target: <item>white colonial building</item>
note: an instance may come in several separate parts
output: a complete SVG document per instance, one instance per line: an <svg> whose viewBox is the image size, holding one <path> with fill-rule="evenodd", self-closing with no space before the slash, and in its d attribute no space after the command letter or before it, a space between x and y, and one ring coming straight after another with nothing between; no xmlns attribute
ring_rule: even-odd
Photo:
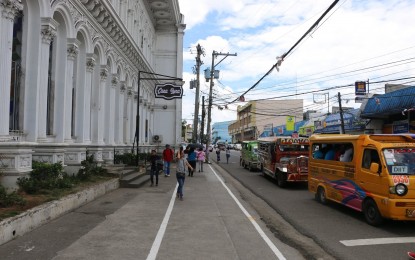
<svg viewBox="0 0 415 260"><path fill-rule="evenodd" d="M147 151L153 144L153 135L161 137L157 145L169 144L178 145L181 140L181 99L168 100L155 98L154 87L156 83L164 83L157 74L182 78L184 21L179 9L178 0L0 0L0 179L6 187L14 185L16 179L31 171L32 160L54 163L62 161L67 170L76 169L89 151L101 163L111 163L115 152L131 151L137 131L140 151ZM145 75L146 80L138 80L139 71L150 72ZM138 109L139 131L135 130Z"/></svg>

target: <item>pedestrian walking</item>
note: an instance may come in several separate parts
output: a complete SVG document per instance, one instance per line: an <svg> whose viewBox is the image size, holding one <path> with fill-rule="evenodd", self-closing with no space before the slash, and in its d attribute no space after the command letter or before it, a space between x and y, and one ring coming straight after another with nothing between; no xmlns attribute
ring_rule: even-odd
<svg viewBox="0 0 415 260"><path fill-rule="evenodd" d="M154 175L155 177L155 181L156 181L155 185L157 186L158 186L158 179L159 171L163 168L159 166L159 165L161 158L160 156L156 154L156 150L152 150L149 158L151 165L150 172L150 176L151 186L153 186L154 184Z"/></svg>
<svg viewBox="0 0 415 260"><path fill-rule="evenodd" d="M226 149L226 155L227 165L229 162L230 154L230 150L229 145Z"/></svg>
<svg viewBox="0 0 415 260"><path fill-rule="evenodd" d="M216 148L217 162L221 161L220 160L220 148L218 147Z"/></svg>
<svg viewBox="0 0 415 260"><path fill-rule="evenodd" d="M188 156L187 159L191 167L189 167L189 176L192 177L193 177L194 170L196 167L196 160L197 155L194 148L192 146L189 150Z"/></svg>
<svg viewBox="0 0 415 260"><path fill-rule="evenodd" d="M199 148L199 150L197 154L197 160L199 167L199 172L203 172L203 164L206 158L206 155L203 149L204 148Z"/></svg>
<svg viewBox="0 0 415 260"><path fill-rule="evenodd" d="M177 152L176 157L177 161L176 168L176 176L178 184L177 193L177 197L181 200L183 200L183 189L185 180L186 172L186 166L190 168L188 169L194 170L184 157L183 147L180 147L180 150Z"/></svg>
<svg viewBox="0 0 415 260"><path fill-rule="evenodd" d="M174 153L172 149L171 149L169 144L166 144L164 151L163 149L163 153L164 171L165 177L170 177L170 167L171 163L173 160Z"/></svg>

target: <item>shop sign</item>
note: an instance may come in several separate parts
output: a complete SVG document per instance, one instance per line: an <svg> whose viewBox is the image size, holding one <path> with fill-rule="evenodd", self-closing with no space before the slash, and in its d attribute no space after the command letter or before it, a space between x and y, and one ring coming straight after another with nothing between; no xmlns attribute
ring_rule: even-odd
<svg viewBox="0 0 415 260"><path fill-rule="evenodd" d="M393 124L393 132L394 134L403 133L408 133L409 131L409 125L407 120L404 120L400 121L395 121Z"/></svg>
<svg viewBox="0 0 415 260"><path fill-rule="evenodd" d="M183 94L183 90L182 86L178 85L176 85L169 83L165 83L167 84L156 84L156 85L154 89L155 98L162 98L168 100L176 99L177 98L181 99Z"/></svg>

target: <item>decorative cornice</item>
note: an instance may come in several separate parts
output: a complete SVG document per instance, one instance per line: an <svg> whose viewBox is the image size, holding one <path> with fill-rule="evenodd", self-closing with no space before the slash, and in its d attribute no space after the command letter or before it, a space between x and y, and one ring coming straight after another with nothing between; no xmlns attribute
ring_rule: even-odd
<svg viewBox="0 0 415 260"><path fill-rule="evenodd" d="M125 93L126 89L125 85L125 81L123 81L122 83L121 81L120 88L120 93L123 94Z"/></svg>
<svg viewBox="0 0 415 260"><path fill-rule="evenodd" d="M77 56L79 52L79 49L77 45L72 43L70 44L68 44L67 51L67 57L70 59L75 59Z"/></svg>
<svg viewBox="0 0 415 260"><path fill-rule="evenodd" d="M87 57L86 62L86 68L88 72L92 72L94 70L95 64L96 66L95 59L92 57Z"/></svg>
<svg viewBox="0 0 415 260"><path fill-rule="evenodd" d="M132 87L128 87L127 90L127 96L128 98L132 98L133 96L133 94Z"/></svg>
<svg viewBox="0 0 415 260"><path fill-rule="evenodd" d="M105 66L105 68L101 68L100 75L101 81L105 81L107 79L108 75L108 70Z"/></svg>
<svg viewBox="0 0 415 260"><path fill-rule="evenodd" d="M41 26L41 32L42 42L48 44L50 44L53 39L55 38L57 30L56 29L59 25L59 23L55 20L51 18L42 18L41 21L42 25Z"/></svg>
<svg viewBox="0 0 415 260"><path fill-rule="evenodd" d="M119 80L117 74L113 74L113 76L111 82L112 87L114 87L118 84Z"/></svg>
<svg viewBox="0 0 415 260"><path fill-rule="evenodd" d="M1 10L2 14L2 18L3 17L7 19L11 22L13 22L15 17L19 11L23 10L23 4L15 0L1 0L0 3Z"/></svg>

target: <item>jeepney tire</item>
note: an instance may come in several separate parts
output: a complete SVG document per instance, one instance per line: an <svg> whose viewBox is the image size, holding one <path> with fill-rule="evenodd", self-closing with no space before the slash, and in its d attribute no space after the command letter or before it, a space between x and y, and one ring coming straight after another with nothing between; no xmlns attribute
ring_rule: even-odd
<svg viewBox="0 0 415 260"><path fill-rule="evenodd" d="M317 193L315 195L315 199L319 202L324 205L327 205L328 203L327 196L326 198L326 193L324 188L320 186L319 188L318 186Z"/></svg>
<svg viewBox="0 0 415 260"><path fill-rule="evenodd" d="M286 178L284 173L280 171L277 171L276 173L277 185L282 188L286 186L287 183Z"/></svg>
<svg viewBox="0 0 415 260"><path fill-rule="evenodd" d="M363 203L363 212L367 223L373 226L377 226L383 223L383 218L380 213L377 206L375 201L371 199L366 199Z"/></svg>

